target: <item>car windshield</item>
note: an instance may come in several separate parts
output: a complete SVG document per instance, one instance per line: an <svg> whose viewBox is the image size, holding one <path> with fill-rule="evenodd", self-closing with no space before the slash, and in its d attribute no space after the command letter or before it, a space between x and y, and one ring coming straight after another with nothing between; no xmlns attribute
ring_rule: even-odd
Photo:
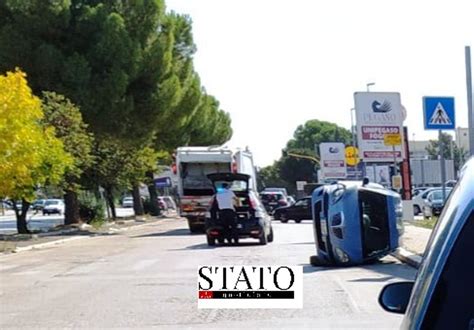
<svg viewBox="0 0 474 330"><path fill-rule="evenodd" d="M269 202L275 202L280 200L284 198L282 194L270 193L263 193L265 194L261 194L261 197L262 201Z"/></svg>
<svg viewBox="0 0 474 330"><path fill-rule="evenodd" d="M438 190L431 192L431 194L430 195L432 200L443 200L443 194L442 190ZM446 189L446 193L445 197L446 199L448 198L450 193L452 189Z"/></svg>
<svg viewBox="0 0 474 330"><path fill-rule="evenodd" d="M54 200L52 201L46 201L45 205L49 206L50 205L55 205L59 204L59 201L54 201Z"/></svg>

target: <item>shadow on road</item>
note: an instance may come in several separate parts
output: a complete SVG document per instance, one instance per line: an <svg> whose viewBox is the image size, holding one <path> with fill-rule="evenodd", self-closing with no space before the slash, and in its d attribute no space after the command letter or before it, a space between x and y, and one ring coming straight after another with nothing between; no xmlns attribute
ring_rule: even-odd
<svg viewBox="0 0 474 330"><path fill-rule="evenodd" d="M206 243L197 244L189 246L179 249L170 249L167 251L175 251L196 250L203 250L221 248L235 248L251 246L256 246L260 244L257 242L239 242L239 244L237 245L230 244L226 243L222 244L217 244L213 246L210 246Z"/></svg>
<svg viewBox="0 0 474 330"><path fill-rule="evenodd" d="M145 234L143 235L133 236L133 238L156 237L169 236L189 236L200 235L198 234L194 234L190 233L189 229L174 229L169 231L156 233Z"/></svg>
<svg viewBox="0 0 474 330"><path fill-rule="evenodd" d="M413 280L415 276L416 270L407 265L403 267L397 262L385 259L383 259L375 263L357 266L342 267L324 266L315 267L310 264L300 264L300 266L303 266L303 273L307 274L325 271L345 270L350 268L355 269L366 269L378 274L385 275L382 277L362 278L357 278L348 281L351 282L385 282L394 279Z"/></svg>

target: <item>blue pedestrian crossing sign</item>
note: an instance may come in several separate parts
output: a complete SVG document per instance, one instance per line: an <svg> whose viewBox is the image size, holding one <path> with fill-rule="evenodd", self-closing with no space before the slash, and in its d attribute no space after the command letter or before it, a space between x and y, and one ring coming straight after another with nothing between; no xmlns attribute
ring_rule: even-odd
<svg viewBox="0 0 474 330"><path fill-rule="evenodd" d="M425 130L446 130L455 129L455 116L454 97L423 97L424 118L424 122Z"/></svg>

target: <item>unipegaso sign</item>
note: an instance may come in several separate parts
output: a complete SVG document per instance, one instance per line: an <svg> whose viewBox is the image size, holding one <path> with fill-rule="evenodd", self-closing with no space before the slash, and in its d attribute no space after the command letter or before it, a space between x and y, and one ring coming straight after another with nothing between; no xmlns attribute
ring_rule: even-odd
<svg viewBox="0 0 474 330"><path fill-rule="evenodd" d="M399 93L371 92L356 92L354 95L357 125L359 154L360 158L367 162L393 162L394 156L394 152L398 162L402 161L404 156L404 151L401 145L395 147L395 151L392 146L387 146L384 142L384 137L388 134L402 134L403 112Z"/></svg>
<svg viewBox="0 0 474 330"><path fill-rule="evenodd" d="M215 308L238 309L244 309L303 308L303 272L301 266L201 266L198 270L198 308L207 309Z"/></svg>

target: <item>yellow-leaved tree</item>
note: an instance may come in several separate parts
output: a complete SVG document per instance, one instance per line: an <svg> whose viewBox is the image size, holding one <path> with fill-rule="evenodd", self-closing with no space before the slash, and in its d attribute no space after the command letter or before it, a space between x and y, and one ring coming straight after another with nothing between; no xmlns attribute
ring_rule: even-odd
<svg viewBox="0 0 474 330"><path fill-rule="evenodd" d="M34 95L28 85L25 73L18 70L0 76L0 196L11 201L17 218L17 229L19 233L28 233L26 216L30 203L35 197L35 190L40 186L50 183L57 183L61 180L66 168L72 165L72 158L64 149L61 141L55 137L54 128L42 123L43 113L40 99ZM18 208L14 201L22 200L22 208Z"/></svg>

